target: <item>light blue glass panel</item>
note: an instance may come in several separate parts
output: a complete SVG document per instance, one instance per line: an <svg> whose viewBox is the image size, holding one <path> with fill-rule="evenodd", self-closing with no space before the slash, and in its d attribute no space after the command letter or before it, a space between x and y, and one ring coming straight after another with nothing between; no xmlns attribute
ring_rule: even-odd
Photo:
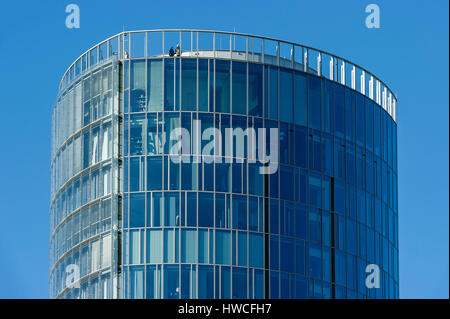
<svg viewBox="0 0 450 319"><path fill-rule="evenodd" d="M165 222L164 225L167 226L178 226L180 222L179 218L180 218L179 195L179 193L171 192L166 192L164 196L164 218Z"/></svg>
<svg viewBox="0 0 450 319"><path fill-rule="evenodd" d="M162 60L158 59L159 60L148 60L147 65L147 85L148 105L147 107L148 111L161 111L163 108L163 92L162 69L162 64L163 66Z"/></svg>
<svg viewBox="0 0 450 319"><path fill-rule="evenodd" d="M195 230L187 229L182 229L181 232L181 237L182 235L181 242L182 246L181 253L181 262L184 263L196 263L197 261L197 233Z"/></svg>
<svg viewBox="0 0 450 319"><path fill-rule="evenodd" d="M199 229L198 232L198 262L201 263L207 263L208 261L208 243L209 241L208 230Z"/></svg>
<svg viewBox="0 0 450 319"><path fill-rule="evenodd" d="M264 248L263 239L263 235L250 232L249 235L249 266L252 267L263 268L263 256Z"/></svg>
<svg viewBox="0 0 450 319"><path fill-rule="evenodd" d="M144 298L144 270L145 270L144 266L133 266L129 268L130 294L130 298L133 299L140 299Z"/></svg>
<svg viewBox="0 0 450 319"><path fill-rule="evenodd" d="M147 262L150 263L162 263L163 258L162 257L162 231L159 229L152 229L147 231Z"/></svg>
<svg viewBox="0 0 450 319"><path fill-rule="evenodd" d="M240 266L247 266L247 233L245 232L237 232L238 237L237 246L238 244L237 251L237 264Z"/></svg>
<svg viewBox="0 0 450 319"><path fill-rule="evenodd" d="M145 95L145 72L146 64L145 60L131 60L130 73L131 82L130 93L130 106L131 112L140 112L145 111L146 100Z"/></svg>
<svg viewBox="0 0 450 319"><path fill-rule="evenodd" d="M217 264L221 264L230 265L231 263L231 239L230 232L228 231L216 231L215 234L216 235L215 242L215 251L216 257L215 261Z"/></svg>

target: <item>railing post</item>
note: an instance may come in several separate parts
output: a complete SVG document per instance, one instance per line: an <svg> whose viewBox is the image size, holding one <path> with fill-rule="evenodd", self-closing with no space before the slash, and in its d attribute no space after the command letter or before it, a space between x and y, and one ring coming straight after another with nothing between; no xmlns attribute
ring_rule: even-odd
<svg viewBox="0 0 450 319"><path fill-rule="evenodd" d="M346 62L342 61L341 68L341 78L340 80L342 81L340 81L342 85L345 85L345 63Z"/></svg>
<svg viewBox="0 0 450 319"><path fill-rule="evenodd" d="M317 58L318 69L317 72L318 70L318 75L321 76L322 70L321 70L322 68L321 55L320 51Z"/></svg>
<svg viewBox="0 0 450 319"><path fill-rule="evenodd" d="M334 81L334 57L331 57L330 60L330 80Z"/></svg>
<svg viewBox="0 0 450 319"><path fill-rule="evenodd" d="M304 72L308 72L308 49L306 49L304 53Z"/></svg>
<svg viewBox="0 0 450 319"><path fill-rule="evenodd" d="M365 71L362 71L361 78L361 85L360 90L363 95L366 95L365 88Z"/></svg>
<svg viewBox="0 0 450 319"><path fill-rule="evenodd" d="M353 65L351 73L351 86L354 91L356 88L356 73L355 66Z"/></svg>

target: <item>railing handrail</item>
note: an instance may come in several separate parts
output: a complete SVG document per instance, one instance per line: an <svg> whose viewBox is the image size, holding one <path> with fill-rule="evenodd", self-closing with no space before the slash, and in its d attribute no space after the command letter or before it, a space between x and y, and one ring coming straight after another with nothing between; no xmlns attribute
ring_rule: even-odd
<svg viewBox="0 0 450 319"><path fill-rule="evenodd" d="M392 97L394 104L396 103L397 97L387 84L371 72L357 64L352 62L349 60L326 51L297 43L264 36L255 35L244 33L225 31L191 29L190 29L156 29L152 30L143 30L123 31L112 36L96 44L81 54L66 70L59 84L59 93L62 90L64 81L70 70L75 66L78 61L81 61L84 56L88 56L90 52L116 38L119 40L122 35L129 34L145 33L184 32L214 34L223 34L233 36L237 36L257 39L277 42L308 50L310 50L319 54L328 56L333 59L344 63L356 68L362 72L364 72L364 80L366 75L374 80L371 85L373 85L371 99L383 107L384 102L383 99L387 97L382 96L381 87L382 85ZM334 78L330 78L330 80L340 83L348 87L347 83L338 80L338 77ZM395 106L395 110L388 112L396 122L396 105ZM376 83L380 84L379 92L374 92L377 88ZM262 47L261 49L261 54L265 55ZM321 71L320 76L326 78ZM367 96L364 87L364 92L360 92ZM202 51L201 49L197 48L196 51ZM236 51L230 47L230 51ZM356 90L356 86L351 88ZM214 48L213 51L219 51ZM119 49L118 47L118 54L120 54ZM278 57L279 55L279 47L278 49ZM89 69L91 65L86 68ZM337 64L335 67L339 67Z"/></svg>

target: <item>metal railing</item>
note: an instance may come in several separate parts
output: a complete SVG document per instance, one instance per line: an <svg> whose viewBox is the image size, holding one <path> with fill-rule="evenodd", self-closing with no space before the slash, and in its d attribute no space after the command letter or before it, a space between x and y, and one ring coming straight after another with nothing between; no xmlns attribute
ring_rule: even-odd
<svg viewBox="0 0 450 319"><path fill-rule="evenodd" d="M396 121L397 117L397 98L390 88L382 81L370 72L354 63L327 52L291 42L265 37L232 32L182 29L169 29L165 30L150 30L128 31L122 32L99 43L84 53L66 70L59 86L60 93L75 79L92 67L106 60L116 56L120 59L155 57L168 57L170 48L179 45L183 56L188 57L194 57L198 56L216 58L221 58L267 64L295 69L320 76L348 87L368 97L379 105Z"/></svg>

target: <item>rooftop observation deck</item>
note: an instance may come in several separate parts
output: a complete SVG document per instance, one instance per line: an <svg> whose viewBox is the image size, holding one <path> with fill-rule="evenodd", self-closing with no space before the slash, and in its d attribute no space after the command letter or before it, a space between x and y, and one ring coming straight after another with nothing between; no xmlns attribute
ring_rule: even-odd
<svg viewBox="0 0 450 319"><path fill-rule="evenodd" d="M341 84L365 95L382 107L396 122L397 116L397 98L390 88L382 81L370 72L356 64L327 52L291 42L265 37L232 32L181 29L173 30L152 30L124 31L101 42L88 50L72 63L65 73L58 88L60 93L76 79L86 71L107 60L115 58L120 60L149 57L154 58L169 57L169 49L179 44L181 51L181 57L193 58L197 57L232 60L265 64L294 69L319 76Z"/></svg>

